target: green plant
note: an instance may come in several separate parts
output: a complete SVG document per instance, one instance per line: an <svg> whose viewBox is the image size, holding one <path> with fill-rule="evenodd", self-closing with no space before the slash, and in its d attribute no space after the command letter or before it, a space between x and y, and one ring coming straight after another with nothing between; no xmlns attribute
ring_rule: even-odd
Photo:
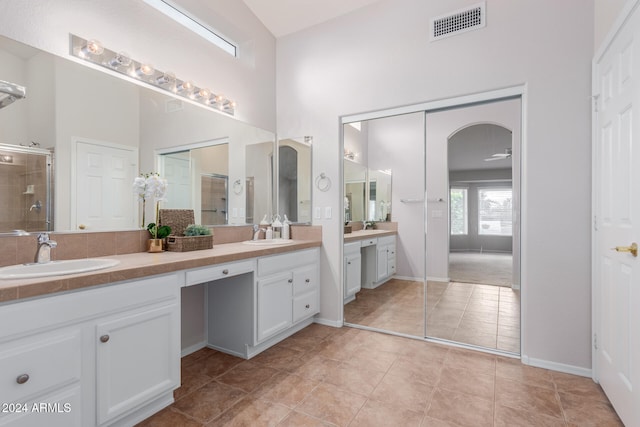
<svg viewBox="0 0 640 427"><path fill-rule="evenodd" d="M157 227L155 223L149 223L146 229L150 232L154 239L163 239L170 235L171 233L171 229L169 226L165 225Z"/></svg>
<svg viewBox="0 0 640 427"><path fill-rule="evenodd" d="M209 235L211 234L211 230L203 225L198 225L192 224L187 226L184 232L185 237L186 236L194 236Z"/></svg>

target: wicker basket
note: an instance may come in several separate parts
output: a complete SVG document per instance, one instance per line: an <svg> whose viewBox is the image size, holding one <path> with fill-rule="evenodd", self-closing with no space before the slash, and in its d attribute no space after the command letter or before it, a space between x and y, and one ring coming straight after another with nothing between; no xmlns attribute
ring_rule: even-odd
<svg viewBox="0 0 640 427"><path fill-rule="evenodd" d="M161 209L159 212L159 225L168 225L172 230L172 234L167 237L167 251L183 252L213 248L213 235L193 236L184 236L184 232L188 225L194 224L194 211L182 209Z"/></svg>

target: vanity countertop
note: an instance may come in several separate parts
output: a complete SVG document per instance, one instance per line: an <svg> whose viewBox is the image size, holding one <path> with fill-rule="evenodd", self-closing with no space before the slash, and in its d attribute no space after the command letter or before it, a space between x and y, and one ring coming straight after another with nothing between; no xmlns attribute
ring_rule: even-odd
<svg viewBox="0 0 640 427"><path fill-rule="evenodd" d="M393 235L397 235L397 230L372 229L374 230L369 229L363 230L354 231L351 233L344 234L344 242L346 243L354 241L361 240L374 237L380 237Z"/></svg>
<svg viewBox="0 0 640 427"><path fill-rule="evenodd" d="M145 277L160 274L253 258L321 246L321 240L293 240L290 244L282 245L254 246L241 243L233 243L217 244L211 249L186 252L136 253L132 254L107 256L103 258L116 259L120 261L118 265L110 268L84 273L28 279L0 280L0 303L50 294L58 292L71 291L93 286Z"/></svg>

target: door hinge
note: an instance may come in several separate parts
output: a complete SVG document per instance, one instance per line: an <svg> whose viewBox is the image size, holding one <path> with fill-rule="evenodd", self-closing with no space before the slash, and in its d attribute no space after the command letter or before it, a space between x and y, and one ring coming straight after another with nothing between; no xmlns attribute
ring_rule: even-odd
<svg viewBox="0 0 640 427"><path fill-rule="evenodd" d="M592 95L593 105L593 110L596 114L598 111L598 105L599 95Z"/></svg>
<svg viewBox="0 0 640 427"><path fill-rule="evenodd" d="M597 217L598 216L594 215L593 220L593 227L595 231L598 231L598 226Z"/></svg>
<svg viewBox="0 0 640 427"><path fill-rule="evenodd" d="M597 334L594 334L593 337L593 346L595 350L599 350L598 349Z"/></svg>

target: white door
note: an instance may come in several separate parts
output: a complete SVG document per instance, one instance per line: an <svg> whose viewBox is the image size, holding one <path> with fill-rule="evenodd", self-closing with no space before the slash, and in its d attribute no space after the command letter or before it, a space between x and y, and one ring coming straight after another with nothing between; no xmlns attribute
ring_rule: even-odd
<svg viewBox="0 0 640 427"><path fill-rule="evenodd" d="M94 142L76 141L76 159L75 182L73 186L75 193L75 228L93 231L102 230L131 229L140 225L136 222L138 202L132 188L133 181L138 173L138 153L136 148Z"/></svg>
<svg viewBox="0 0 640 427"><path fill-rule="evenodd" d="M169 209L192 209L191 196L191 184L190 167L189 152L182 153L173 153L162 156L163 162L163 177L168 181L167 196L167 200L163 203L163 207Z"/></svg>
<svg viewBox="0 0 640 427"><path fill-rule="evenodd" d="M617 251L611 248L619 247L623 250L640 241L640 179L637 173L640 169L640 42L640 10L636 7L604 53L596 59L594 78L594 92L598 107L594 117L596 125L594 132L594 216L594 299L595 317L595 375L625 425L640 426L640 374L640 259L630 252Z"/></svg>

